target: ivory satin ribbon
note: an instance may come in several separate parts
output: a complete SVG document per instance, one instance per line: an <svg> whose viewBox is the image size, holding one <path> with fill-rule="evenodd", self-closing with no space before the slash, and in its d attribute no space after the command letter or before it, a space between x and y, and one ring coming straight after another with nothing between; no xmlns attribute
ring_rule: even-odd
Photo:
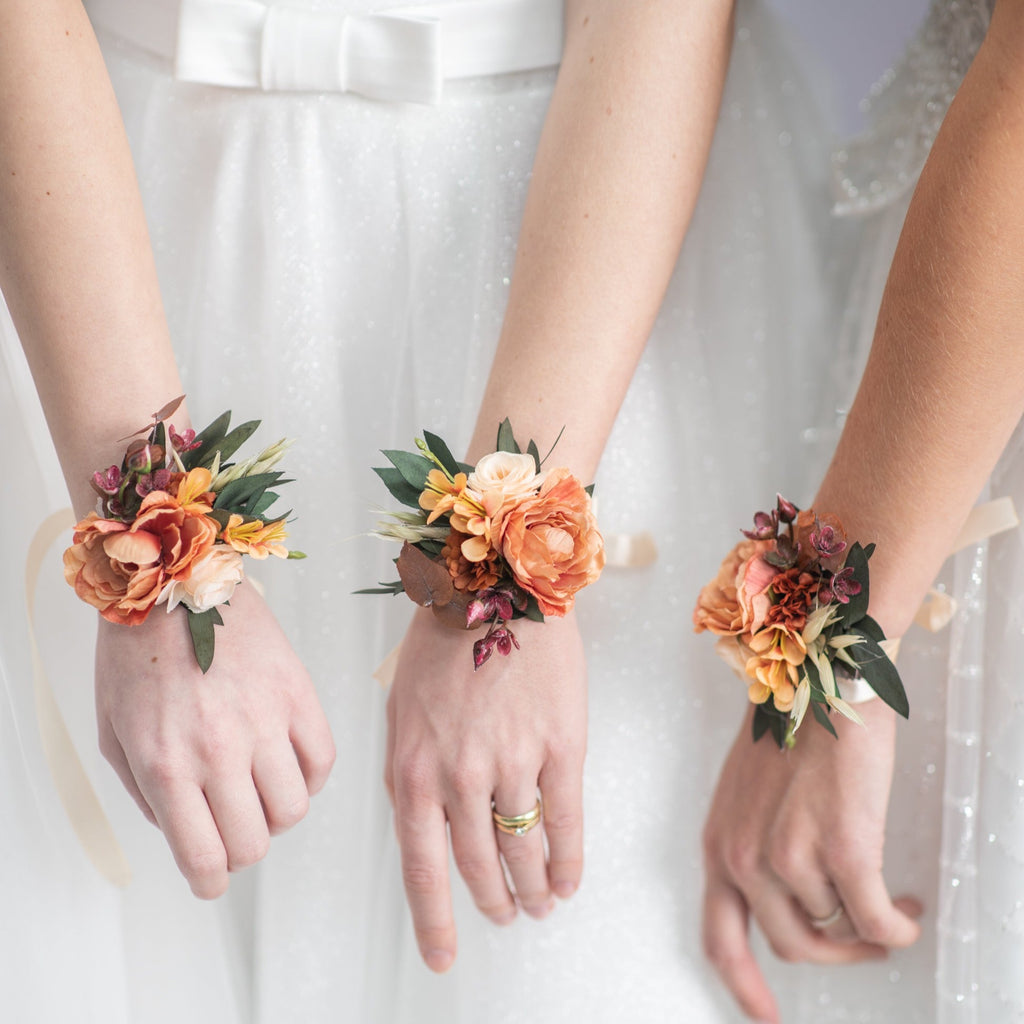
<svg viewBox="0 0 1024 1024"><path fill-rule="evenodd" d="M166 0L91 0L87 7L93 24L173 61L177 79L219 86L277 91L353 92L375 100L439 104L446 80L554 67L560 62L564 33L562 0L476 0L396 7L365 14L326 10L315 11L276 0L181 0L177 15Z"/></svg>
<svg viewBox="0 0 1024 1024"><path fill-rule="evenodd" d="M130 867L75 749L44 668L36 640L34 617L36 589L43 561L48 550L54 542L73 528L75 521L70 509L64 509L49 516L38 528L29 546L25 569L25 593L28 623L28 635L33 669L35 706L42 747L60 800L82 847L98 871L114 885L126 887L131 879Z"/></svg>
<svg viewBox="0 0 1024 1024"><path fill-rule="evenodd" d="M74 521L70 508L53 514L40 525L30 545L25 565L25 589L34 680L36 714L44 751L56 789L78 839L89 858L100 873L115 885L126 886L131 878L130 867L75 750L44 669L35 638L34 606L37 583L46 552L55 541L73 527ZM1001 498L973 509L956 540L952 553L1018 526L1019 521L1011 498ZM652 564L656 557L654 541L649 533L609 536L611 556L607 565L635 567ZM941 598L941 614L929 613L921 624L921 611L915 621L934 631L946 625L955 611L955 602L947 595L935 591L929 596ZM374 678L386 689L393 680L400 650L396 646L374 673ZM842 694L852 704L874 697L873 691L865 695L855 686Z"/></svg>

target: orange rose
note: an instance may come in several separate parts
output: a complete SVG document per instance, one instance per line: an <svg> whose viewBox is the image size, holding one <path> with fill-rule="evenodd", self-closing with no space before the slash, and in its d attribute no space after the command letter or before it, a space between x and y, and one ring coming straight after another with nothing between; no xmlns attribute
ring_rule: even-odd
<svg viewBox="0 0 1024 1024"><path fill-rule="evenodd" d="M604 564L603 538L598 530L589 495L567 469L559 468L549 472L538 494L527 498L507 511L501 525L501 551L521 587L536 598L540 610L546 615L562 616L572 607L576 592L597 579Z"/></svg>
<svg viewBox="0 0 1024 1024"><path fill-rule="evenodd" d="M80 598L98 609L103 617L115 623L133 625L143 622L168 581L188 578L193 564L206 555L213 545L219 526L200 509L209 508L204 503L192 502L185 509L168 492L154 491L143 500L138 516L131 525L99 518L94 512L77 524L72 545L64 554L65 577Z"/></svg>
<svg viewBox="0 0 1024 1024"><path fill-rule="evenodd" d="M727 554L721 564L716 578L701 590L693 615L694 628L696 632L708 630L719 636L736 636L749 631L750 619L745 615L738 591L738 586L749 563L773 548L774 542L743 540Z"/></svg>

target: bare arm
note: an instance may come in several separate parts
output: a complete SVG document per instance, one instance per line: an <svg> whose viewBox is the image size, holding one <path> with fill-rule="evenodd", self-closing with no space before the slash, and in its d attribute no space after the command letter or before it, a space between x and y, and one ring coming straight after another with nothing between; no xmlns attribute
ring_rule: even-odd
<svg viewBox="0 0 1024 1024"><path fill-rule="evenodd" d="M814 506L839 515L851 536L879 543L871 565L871 613L892 637L904 632L1024 409L1024 349L1019 338L1024 308L1024 216L1016 186L1024 169L1024 3L1000 0L989 32L944 122L912 201L885 291L870 359L838 448ZM746 1011L759 1020L777 1020L775 1005L746 943L746 920L750 912L783 958L838 962L855 937L881 947L907 945L917 937L911 902L891 902L881 872L885 818L893 765L896 729L891 710L877 701L863 707L867 730L838 721L839 742L814 729L788 755L751 742L744 726L723 771L705 833L707 857L705 932L709 955ZM809 917L826 917L841 902L846 918L821 934L810 926Z"/></svg>
<svg viewBox="0 0 1024 1024"><path fill-rule="evenodd" d="M89 484L92 471L120 461L125 446L117 440L146 424L152 414L182 390L164 317L142 206L118 109L91 27L79 0L0 0L0 283L28 357L76 510L83 515L96 501ZM136 628L101 622L97 648L96 694L101 749L148 818L161 826L183 872L198 895L215 896L227 886L227 870L250 863L264 854L270 833L289 827L304 815L308 794L322 787L333 758L333 744L310 681L262 600L244 585L226 614L217 665L203 678L192 656L183 613L156 613ZM181 411L173 417L179 430L187 424Z"/></svg>
<svg viewBox="0 0 1024 1024"><path fill-rule="evenodd" d="M564 58L534 166L503 330L469 454L472 461L493 448L496 425L508 415L521 439L533 437L544 452L566 426L552 464L569 466L584 483L591 479L664 293L695 204L716 118L731 40L732 3L659 0L643 4L572 0L567 5L567 39ZM388 784L393 794L407 890L422 953L430 967L441 971L451 964L456 946L448 883L446 818L457 863L480 910L498 924L512 920L517 904L536 917L547 914L557 896L574 893L582 873L582 770L586 733L585 666L574 618L517 624L523 648L512 658L489 661L485 689L473 675L465 636L444 634L427 614L418 614L408 635L389 704ZM543 795L548 864L539 828L523 837L496 836L490 814L492 797L501 814L514 815L531 809L539 789ZM513 875L516 901L506 885L498 858L499 848Z"/></svg>

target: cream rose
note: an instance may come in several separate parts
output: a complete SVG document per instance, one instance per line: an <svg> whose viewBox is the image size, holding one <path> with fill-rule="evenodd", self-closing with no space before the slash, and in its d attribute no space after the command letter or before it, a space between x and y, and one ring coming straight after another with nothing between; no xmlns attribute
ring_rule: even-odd
<svg viewBox="0 0 1024 1024"><path fill-rule="evenodd" d="M194 613L203 613L230 600L236 587L243 579L242 554L225 545L218 545L193 566L188 578L172 581L164 587L156 603L166 603L168 612L173 611L180 602Z"/></svg>
<svg viewBox="0 0 1024 1024"><path fill-rule="evenodd" d="M481 495L501 494L501 506L506 507L536 494L546 477L545 473L537 473L533 455L504 452L495 452L482 457L468 478L467 484L469 489Z"/></svg>

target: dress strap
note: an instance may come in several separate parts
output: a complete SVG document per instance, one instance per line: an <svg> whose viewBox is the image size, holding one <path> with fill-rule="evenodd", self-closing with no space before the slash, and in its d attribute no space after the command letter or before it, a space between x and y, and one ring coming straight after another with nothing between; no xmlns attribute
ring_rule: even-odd
<svg viewBox="0 0 1024 1024"><path fill-rule="evenodd" d="M473 0L389 8L364 15L328 10L313 11L287 3L252 0L182 0L176 4L145 3L140 0L91 0L87 8L94 25L173 62L177 79L219 86L277 91L352 92L377 100L439 104L445 80L503 74L552 67L560 63L564 32L562 0Z"/></svg>

